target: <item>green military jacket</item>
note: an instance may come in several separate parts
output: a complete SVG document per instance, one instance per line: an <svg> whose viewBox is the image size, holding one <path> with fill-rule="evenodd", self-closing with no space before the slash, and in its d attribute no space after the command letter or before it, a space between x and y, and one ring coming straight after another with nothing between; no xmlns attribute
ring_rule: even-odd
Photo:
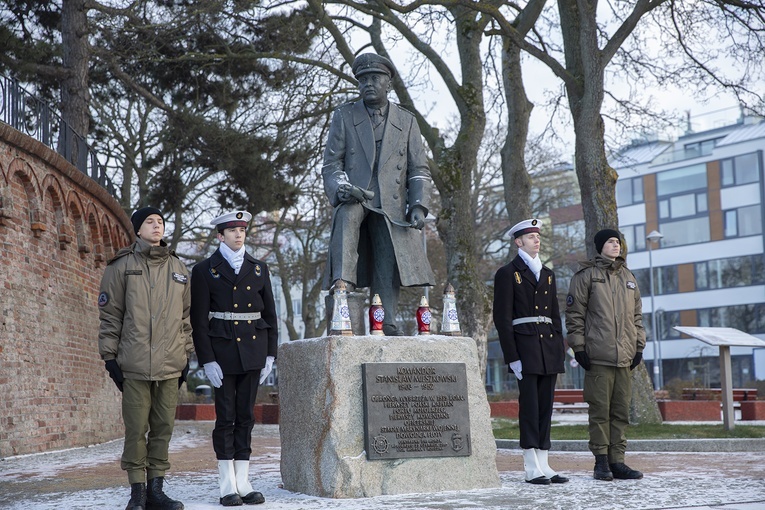
<svg viewBox="0 0 765 510"><path fill-rule="evenodd" d="M598 255L594 259L580 263L580 268L571 279L567 301L566 315L567 341L569 345L575 352L586 351L592 364L625 367L629 367L637 351L642 352L646 344L645 333L642 323L642 307L640 291L633 273L626 267L624 259L619 256L615 261Z"/></svg>
<svg viewBox="0 0 765 510"><path fill-rule="evenodd" d="M190 282L187 268L163 242L161 246L152 246L139 238L134 244L119 251L106 267L101 283L98 301L100 322L99 339L99 352L103 360L116 359L126 379L160 381L179 377L193 351L190 319Z"/></svg>

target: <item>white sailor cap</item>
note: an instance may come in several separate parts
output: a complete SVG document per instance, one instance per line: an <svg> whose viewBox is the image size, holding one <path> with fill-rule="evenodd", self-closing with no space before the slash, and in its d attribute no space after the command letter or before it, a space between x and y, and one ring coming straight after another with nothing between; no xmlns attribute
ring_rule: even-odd
<svg viewBox="0 0 765 510"><path fill-rule="evenodd" d="M224 214L217 217L211 221L211 225L217 228L220 233L227 228L242 227L247 227L252 216L249 212L243 211L236 211Z"/></svg>
<svg viewBox="0 0 765 510"><path fill-rule="evenodd" d="M518 238L526 234L533 233L540 233L540 223L538 219L528 219L520 222L516 224L510 229L509 234L515 238Z"/></svg>

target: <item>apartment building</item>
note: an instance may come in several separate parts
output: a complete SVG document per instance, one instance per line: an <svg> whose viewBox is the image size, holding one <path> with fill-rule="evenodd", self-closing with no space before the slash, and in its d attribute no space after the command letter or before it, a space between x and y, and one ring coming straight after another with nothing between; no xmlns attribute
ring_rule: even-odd
<svg viewBox="0 0 765 510"><path fill-rule="evenodd" d="M765 179L763 175L763 153L765 149L765 123L763 119L741 118L736 123L701 132L688 132L673 142L659 141L632 144L612 159L611 164L619 175L616 189L619 225L628 249L627 263L638 279L643 299L643 316L648 338L644 357L648 370L664 384L676 378L697 381L700 385L719 386L720 378L717 348L681 335L672 327L676 325L693 326L731 327L765 339L765 243L763 225L765 221ZM733 367L733 385L738 387L756 379L765 379L765 349L733 347L731 351ZM554 229L570 229L581 221L581 209L570 208L550 212ZM576 267L567 260L555 265L560 287L566 287L567 275ZM663 237L652 244L646 238L656 231ZM654 295L651 299L649 270L653 267ZM652 331L652 313L656 313L655 321L657 334Z"/></svg>

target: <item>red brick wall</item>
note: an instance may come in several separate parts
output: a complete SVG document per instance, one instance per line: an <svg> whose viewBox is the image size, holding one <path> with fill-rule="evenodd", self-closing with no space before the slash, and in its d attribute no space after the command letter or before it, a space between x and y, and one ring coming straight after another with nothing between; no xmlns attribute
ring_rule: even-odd
<svg viewBox="0 0 765 510"><path fill-rule="evenodd" d="M0 457L92 444L120 437L123 433L119 394L107 375L97 349L98 327L97 295L104 264L115 251L129 242L132 236L129 220L118 204L107 192L46 146L0 122Z"/></svg>

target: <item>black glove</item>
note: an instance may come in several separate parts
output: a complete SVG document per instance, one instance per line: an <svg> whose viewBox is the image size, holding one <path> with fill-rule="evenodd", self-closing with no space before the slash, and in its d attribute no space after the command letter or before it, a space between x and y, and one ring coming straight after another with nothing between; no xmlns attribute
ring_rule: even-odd
<svg viewBox="0 0 765 510"><path fill-rule="evenodd" d="M635 356L632 361L630 366L630 370L633 370L638 366L642 359L642 352L636 352Z"/></svg>
<svg viewBox="0 0 765 510"><path fill-rule="evenodd" d="M182 370L181 375L178 381L178 386L179 390L182 385L187 379L188 374L189 370L189 363L187 360L187 363L184 369Z"/></svg>
<svg viewBox="0 0 765 510"><path fill-rule="evenodd" d="M105 367L109 374L109 375L115 383L120 392L124 391L123 390L123 385L124 377L122 372L118 364L115 359L105 361Z"/></svg>
<svg viewBox="0 0 765 510"><path fill-rule="evenodd" d="M578 351L574 353L577 363L585 370L589 370L591 367L590 359L586 351L582 350L583 351Z"/></svg>

